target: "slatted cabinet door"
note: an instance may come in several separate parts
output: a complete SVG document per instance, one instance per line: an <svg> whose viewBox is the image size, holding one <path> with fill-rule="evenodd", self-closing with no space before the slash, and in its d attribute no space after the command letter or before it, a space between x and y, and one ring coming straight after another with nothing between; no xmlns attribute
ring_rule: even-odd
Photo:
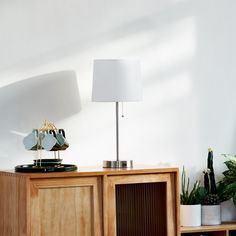
<svg viewBox="0 0 236 236"><path fill-rule="evenodd" d="M175 173L162 173L160 174L148 174L134 175L112 176L108 176L105 180L105 198L104 203L106 203L104 207L107 215L104 219L106 232L105 233L106 236L141 236L145 235L152 236L178 236L178 227L176 218L178 209L177 208L178 202L176 177Z"/></svg>
<svg viewBox="0 0 236 236"><path fill-rule="evenodd" d="M79 178L65 178L35 179L31 180L30 189L30 222L31 236L103 236L102 227L102 204L101 181L101 177L81 177Z"/></svg>

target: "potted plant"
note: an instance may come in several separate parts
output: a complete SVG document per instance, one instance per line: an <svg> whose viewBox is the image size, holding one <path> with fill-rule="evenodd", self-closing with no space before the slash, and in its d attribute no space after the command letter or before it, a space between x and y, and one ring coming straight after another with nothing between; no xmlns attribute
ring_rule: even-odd
<svg viewBox="0 0 236 236"><path fill-rule="evenodd" d="M201 224L201 207L200 202L201 204L203 194L202 193L202 189L200 186L200 181L196 181L193 186L191 190L189 189L190 181L189 176L187 179L185 168L183 167L181 178L181 182L182 188L180 196L181 205L180 206L180 212L181 226L200 226Z"/></svg>
<svg viewBox="0 0 236 236"><path fill-rule="evenodd" d="M207 166L207 170L203 172L204 174L204 180L205 196L202 203L202 225L216 225L221 223L220 199L217 190L214 171L213 164L213 150L209 148L208 151Z"/></svg>
<svg viewBox="0 0 236 236"><path fill-rule="evenodd" d="M222 155L228 159L224 162L225 164L227 169L223 172L223 177L221 181L219 182L218 191L219 196L221 200L221 217L222 221L235 221L236 219L236 156L234 155L224 154Z"/></svg>

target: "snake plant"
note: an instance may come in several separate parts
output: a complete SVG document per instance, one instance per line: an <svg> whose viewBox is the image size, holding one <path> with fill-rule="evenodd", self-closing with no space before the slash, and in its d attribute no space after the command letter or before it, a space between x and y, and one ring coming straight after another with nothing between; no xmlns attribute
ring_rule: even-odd
<svg viewBox="0 0 236 236"><path fill-rule="evenodd" d="M186 172L184 166L183 167L181 178L181 186L182 188L180 196L181 205L192 205L199 204L203 201L202 200L204 194L204 190L200 185L200 181L196 181L193 186L191 190L190 189L190 181L189 177L186 176Z"/></svg>

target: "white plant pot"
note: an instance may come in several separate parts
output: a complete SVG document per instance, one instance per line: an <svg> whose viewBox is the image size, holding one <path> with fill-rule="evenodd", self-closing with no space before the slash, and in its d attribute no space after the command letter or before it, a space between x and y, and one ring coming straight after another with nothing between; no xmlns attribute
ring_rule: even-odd
<svg viewBox="0 0 236 236"><path fill-rule="evenodd" d="M202 220L202 225L216 225L221 224L221 210L220 205L202 205L202 207L201 211L202 217L201 222Z"/></svg>
<svg viewBox="0 0 236 236"><path fill-rule="evenodd" d="M236 209L233 203L233 200L231 199L226 201L225 201L221 203L221 221L224 222L235 221L236 219Z"/></svg>
<svg viewBox="0 0 236 236"><path fill-rule="evenodd" d="M181 226L200 226L201 224L201 205L199 204L197 205L181 205L180 208L180 216Z"/></svg>

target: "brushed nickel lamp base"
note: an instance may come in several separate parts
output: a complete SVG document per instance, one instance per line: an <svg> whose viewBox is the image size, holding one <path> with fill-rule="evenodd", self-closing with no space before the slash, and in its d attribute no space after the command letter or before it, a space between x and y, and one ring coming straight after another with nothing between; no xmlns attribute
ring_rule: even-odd
<svg viewBox="0 0 236 236"><path fill-rule="evenodd" d="M133 166L133 160L128 160L130 161L124 160L120 160L122 161L118 160L119 161L115 160L117 161L113 160L114 161L109 160L105 160L104 162L103 160L103 168L132 168Z"/></svg>

